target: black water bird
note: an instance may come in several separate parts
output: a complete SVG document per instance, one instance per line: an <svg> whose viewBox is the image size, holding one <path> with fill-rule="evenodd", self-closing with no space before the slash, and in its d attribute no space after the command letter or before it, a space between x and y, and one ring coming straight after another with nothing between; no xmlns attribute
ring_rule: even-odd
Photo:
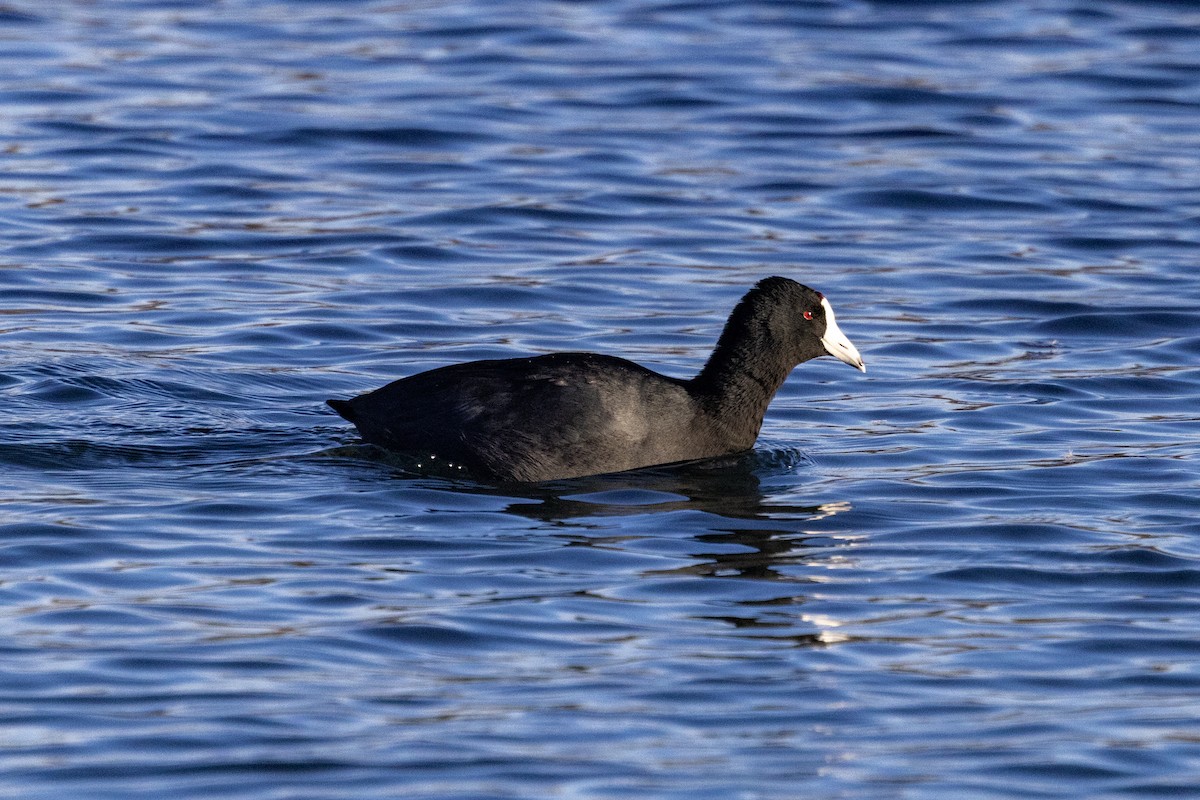
<svg viewBox="0 0 1200 800"><path fill-rule="evenodd" d="M830 304L821 293L787 278L773 277L761 281L734 307L713 352L700 373L690 380L668 377L622 358L591 353L565 352L522 358L477 361L442 367L404 378L353 399L326 401L336 412L355 425L366 442L466 470L474 479L497 482L534 482L583 476L732 454L753 447L769 403L794 366L826 354L866 372L860 353L838 327Z"/></svg>

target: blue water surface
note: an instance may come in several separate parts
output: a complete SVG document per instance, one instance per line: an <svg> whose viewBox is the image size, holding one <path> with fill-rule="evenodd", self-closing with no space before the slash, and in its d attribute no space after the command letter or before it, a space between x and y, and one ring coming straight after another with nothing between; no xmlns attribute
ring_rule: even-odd
<svg viewBox="0 0 1200 800"><path fill-rule="evenodd" d="M593 0L589 2L140 0L46 3L11 0L0 8L0 797L29 799L510 798L1153 798L1200 795L1200 15L1191 3L1086 0L947 2ZM869 365L865 376L829 358L801 365L775 399L754 453L709 463L521 487L413 472L368 448L323 404L444 363L571 349L617 353L681 377L701 366L732 304L759 277L782 273L825 291Z"/></svg>

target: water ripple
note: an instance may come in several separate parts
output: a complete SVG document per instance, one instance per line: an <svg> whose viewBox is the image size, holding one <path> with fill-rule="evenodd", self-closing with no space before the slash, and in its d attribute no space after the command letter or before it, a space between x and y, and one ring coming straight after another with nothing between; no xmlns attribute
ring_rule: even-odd
<svg viewBox="0 0 1200 800"><path fill-rule="evenodd" d="M0 6L4 236L0 242L0 560L1 794L24 797L232 797L725 796L838 798L1188 795L1196 784L1197 438L1196 184L1200 98L1195 19L1185 4L999 0L951 6L937 3L419 3L183 4L151 0L124 5ZM683 378L703 364L730 306L754 279L785 273L824 290L871 367L863 377L826 358L801 366L779 393L752 454L528 487L492 487L364 446L322 403L451 362L577 348L622 354Z"/></svg>

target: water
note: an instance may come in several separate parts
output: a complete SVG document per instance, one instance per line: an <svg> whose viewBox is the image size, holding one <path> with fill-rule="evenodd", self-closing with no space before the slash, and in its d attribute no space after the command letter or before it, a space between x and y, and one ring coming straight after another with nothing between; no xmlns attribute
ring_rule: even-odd
<svg viewBox="0 0 1200 800"><path fill-rule="evenodd" d="M1197 796L1200 774L1200 533L1198 510L1200 17L1189 3L585 2L16 3L0 6L0 390L0 796L26 798L992 798ZM824 290L870 366L866 376L828 358L801 366L778 395L754 454L717 463L515 489L409 474L366 450L323 403L441 363L567 348L619 353L680 376L699 368L730 306L756 278L784 273Z"/></svg>

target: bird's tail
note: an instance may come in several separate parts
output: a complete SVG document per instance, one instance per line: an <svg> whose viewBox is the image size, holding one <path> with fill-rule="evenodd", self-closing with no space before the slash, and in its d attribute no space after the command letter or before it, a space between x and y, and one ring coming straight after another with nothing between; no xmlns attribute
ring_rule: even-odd
<svg viewBox="0 0 1200 800"><path fill-rule="evenodd" d="M330 399L325 402L343 418L349 421L354 422L357 416L351 401L347 400Z"/></svg>

